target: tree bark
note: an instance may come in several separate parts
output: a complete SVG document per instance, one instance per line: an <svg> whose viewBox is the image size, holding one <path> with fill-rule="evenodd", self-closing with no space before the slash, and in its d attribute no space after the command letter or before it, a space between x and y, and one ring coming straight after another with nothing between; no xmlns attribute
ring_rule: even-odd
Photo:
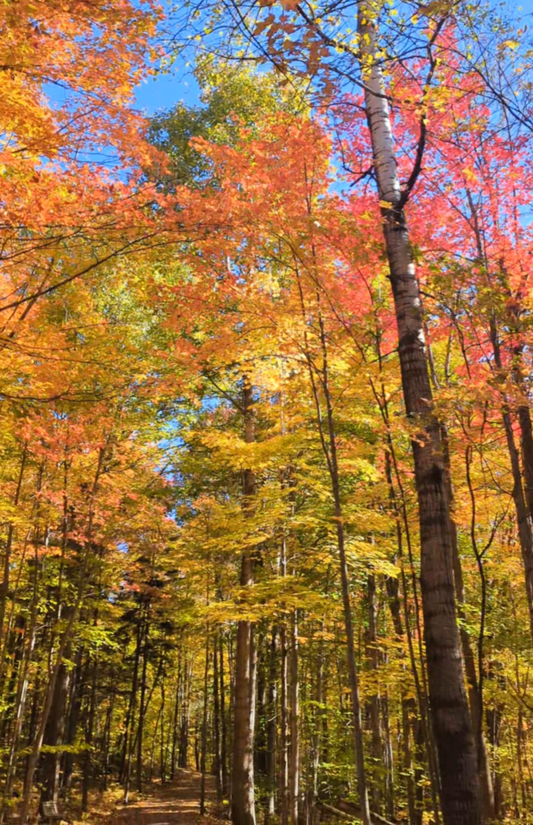
<svg viewBox="0 0 533 825"><path fill-rule="evenodd" d="M220 702L219 687L218 656L219 633L215 632L213 638L213 716L214 738L215 756L214 767L216 782L216 789L218 802L221 803L223 799L222 764L221 753L221 725Z"/></svg>
<svg viewBox="0 0 533 825"><path fill-rule="evenodd" d="M146 710L145 704L147 681L148 649L148 640L150 628L148 616L144 625L143 658L140 687L139 716L136 737L137 750L136 759L136 787L138 792L142 792L143 764L143 752L144 718Z"/></svg>
<svg viewBox="0 0 533 825"><path fill-rule="evenodd" d="M202 718L201 741L201 755L200 764L201 780L200 803L200 815L204 816L206 812L206 775L207 753L207 730L208 708L209 658L210 658L209 635L209 630L206 634L205 659L203 690L203 703Z"/></svg>
<svg viewBox="0 0 533 825"><path fill-rule="evenodd" d="M469 634L463 621L460 630L460 634L473 730L475 735L484 818L490 820L494 818L494 793L491 776L489 757L483 730L483 716L482 695L480 691L480 685L476 671L475 658ZM452 517L451 522L452 550L455 590L459 618L466 619L464 607L466 601L463 575L456 526ZM454 508L454 492L451 474L447 428L442 424L441 431L448 495L452 512Z"/></svg>
<svg viewBox="0 0 533 825"><path fill-rule="evenodd" d="M288 686L288 650L286 626L284 622L280 628L280 652L281 656L280 669L280 756L279 779L280 817L282 825L287 825L289 814L289 735ZM282 554L282 571L284 568L284 548Z"/></svg>
<svg viewBox="0 0 533 825"><path fill-rule="evenodd" d="M382 810L382 791L383 763L384 751L382 746L383 738L380 716L380 697L377 688L367 699L371 731L371 749L373 764L373 780L371 789L373 810L379 814ZM375 578L374 574L369 574L367 583L368 633L367 638L367 655L370 667L374 673L373 680L376 687L378 683L377 672L379 668L379 652L377 646L377 616L375 598L376 592Z"/></svg>
<svg viewBox="0 0 533 825"><path fill-rule="evenodd" d="M3 578L0 584L0 684L3 680L4 670L5 665L4 660L5 635L4 628L6 609L10 585L11 555L14 533L14 526L12 522L8 525L7 537L5 545L3 563L2 567L3 571ZM27 445L24 443L21 459L19 474L13 504L16 509L18 507L27 457Z"/></svg>
<svg viewBox="0 0 533 825"><path fill-rule="evenodd" d="M291 622L290 667L290 752L289 775L289 820L292 825L296 825L298 821L300 788L300 752L299 729L299 660L298 637L298 620L297 611L294 611Z"/></svg>
<svg viewBox="0 0 533 825"><path fill-rule="evenodd" d="M62 744L65 730L65 713L70 677L66 667L62 665L57 678L51 707L43 740L44 745L54 747ZM60 752L44 753L41 758L40 776L44 786L41 796L41 802L49 800L57 801L59 786ZM67 649L65 654L68 659L71 650Z"/></svg>
<svg viewBox="0 0 533 825"><path fill-rule="evenodd" d="M220 713L221 729L220 733L221 739L220 745L222 789L224 800L228 794L228 778L227 755L227 721L224 670L224 638L221 633L219 640L219 668L220 690Z"/></svg>
<svg viewBox="0 0 533 825"><path fill-rule="evenodd" d="M506 400L504 399L502 417L510 462L513 482L512 495L515 508L519 539L525 576L525 587L529 611L530 632L533 639L533 518L526 502L522 480L519 453L516 446L510 409ZM490 334L494 357L494 361L497 371L502 372L502 362L499 335L495 320L492 319ZM528 433L522 433L527 437Z"/></svg>
<svg viewBox="0 0 533 825"><path fill-rule="evenodd" d="M530 515L533 519L533 429L530 410L527 405L521 404L518 409L518 413L521 437L521 448L524 473L525 491L525 495Z"/></svg>
<svg viewBox="0 0 533 825"><path fill-rule="evenodd" d="M319 368L314 362L306 332L304 332L305 353L316 412L319 436L330 479L339 563L347 653L347 664L350 692L352 732L361 818L364 825L371 825L371 819L367 781L364 757L364 746L358 671L355 650L355 637L353 625L349 577L346 553L346 539L340 481L340 474L337 450L337 438L330 385L329 362L326 330L320 302L320 294L316 290L316 310L318 323L321 363ZM305 329L308 321L306 310L305 298L297 264L295 267L302 315ZM320 375L321 393L315 375L315 371ZM325 406L325 421L322 411ZM315 286L318 282L318 271Z"/></svg>
<svg viewBox="0 0 533 825"><path fill-rule="evenodd" d="M235 661L234 722L231 815L234 825L255 825L254 764L255 690L256 679L254 629L252 622L245 620L238 621ZM252 389L245 383L243 392L244 436L245 443L252 443L254 439L254 426L252 408ZM246 469L243 475L243 491L245 515L252 516L251 506L255 488L255 478L252 470ZM242 554L240 587L250 587L254 582L253 562L250 550L246 549Z"/></svg>
<svg viewBox="0 0 533 825"><path fill-rule="evenodd" d="M383 229L398 328L398 348L406 413L418 432L412 443L420 524L422 598L431 714L438 754L441 780L441 802L445 825L479 825L482 815L476 751L465 687L461 648L456 613L452 559L450 513L439 425L432 411L432 396L417 279L403 207L404 203L397 168L391 122L376 40L376 12L372 3L360 0L358 18L361 68L364 82L366 111L371 140L383 221Z"/></svg>
<svg viewBox="0 0 533 825"><path fill-rule="evenodd" d="M277 697L278 693L277 684L277 657L278 649L276 628L274 627L271 632L268 680L267 703L267 730L266 734L267 754L267 799L265 817L267 821L275 815L276 809L276 778L278 733L277 728Z"/></svg>

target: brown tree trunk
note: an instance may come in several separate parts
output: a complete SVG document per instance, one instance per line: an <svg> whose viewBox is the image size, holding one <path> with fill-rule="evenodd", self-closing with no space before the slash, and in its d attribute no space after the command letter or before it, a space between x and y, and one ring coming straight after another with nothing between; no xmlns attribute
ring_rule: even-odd
<svg viewBox="0 0 533 825"><path fill-rule="evenodd" d="M312 729L310 747L311 751L310 758L310 780L307 795L307 820L310 825L315 821L317 805L319 794L319 767L320 763L323 725L325 715L324 702L324 649L323 638L321 638L318 645L315 666L316 677L315 698L316 703L312 717ZM321 632L324 633L324 620L321 624Z"/></svg>
<svg viewBox="0 0 533 825"><path fill-rule="evenodd" d="M91 665L91 689L89 703L89 710L86 729L85 741L87 749L84 755L83 764L82 799L82 811L88 811L89 793L93 769L93 759L92 748L94 733L94 725L96 709L96 699L98 668L98 661L96 657Z"/></svg>
<svg viewBox="0 0 533 825"><path fill-rule="evenodd" d="M176 761L177 755L178 733L178 721L179 717L180 701L182 682L182 664L181 649L180 647L178 659L178 672L176 682L174 701L174 708L172 718L171 745L170 768L170 780L173 781L175 776Z"/></svg>
<svg viewBox="0 0 533 825"><path fill-rule="evenodd" d="M200 815L204 816L206 812L206 776L207 754L207 742L208 708L209 660L210 656L209 639L209 631L206 632L205 659L203 690L203 704L202 717L201 740L201 752L200 765L201 779L200 802Z"/></svg>
<svg viewBox="0 0 533 825"><path fill-rule="evenodd" d="M225 687L224 660L224 638L221 633L219 641L219 658L220 698L221 740L220 744L221 766L221 775L222 781L223 797L226 798L229 790L228 785L227 748L227 741L228 737L227 724Z"/></svg>
<svg viewBox="0 0 533 825"><path fill-rule="evenodd" d="M179 751L179 767L184 769L188 768L189 739L190 727L190 711L191 699L192 677L192 666L186 662L184 668L184 676L183 699L180 724Z"/></svg>
<svg viewBox="0 0 533 825"><path fill-rule="evenodd" d="M290 656L290 709L289 716L290 738L289 785L289 822L293 825L298 823L300 787L300 752L299 729L299 661L298 638L298 621L297 612L294 611L291 621Z"/></svg>
<svg viewBox="0 0 533 825"><path fill-rule="evenodd" d="M350 584L346 554L346 537L341 493L340 474L337 450L337 439L330 384L328 349L326 330L320 302L320 295L317 290L318 276L317 271L315 285L316 309L318 324L321 361L319 368L314 362L308 340L307 332L304 332L305 355L317 418L318 431L330 479L339 563L343 609L343 613L347 650L347 665L349 681L352 731L360 809L363 825L371 825L371 820L367 781L364 757L364 746L358 671L355 650L355 637L353 624L350 589ZM306 329L308 322L305 297L297 263L295 260L295 267L303 322ZM316 372L320 377L320 390L317 383ZM325 421L322 410L323 405L325 409Z"/></svg>
<svg viewBox="0 0 533 825"><path fill-rule="evenodd" d="M148 639L150 627L147 619L144 629L143 654L143 660L140 687L139 715L136 736L137 753L136 756L136 787L138 792L142 792L143 760L143 749L144 719L147 707L145 707L146 699L147 677L148 653Z"/></svg>
<svg viewBox="0 0 533 825"><path fill-rule="evenodd" d="M271 633L267 697L267 730L266 734L267 756L267 801L264 819L269 820L276 814L276 779L278 734L277 733L277 672L278 668L277 661L278 648L276 628L273 628Z"/></svg>
<svg viewBox="0 0 533 825"><path fill-rule="evenodd" d="M518 413L521 437L521 448L523 464L525 488L525 495L530 515L533 519L533 429L530 410L527 405L523 404L518 407Z"/></svg>
<svg viewBox="0 0 533 825"><path fill-rule="evenodd" d="M131 775L131 765L134 737L135 714L136 712L139 672L141 653L142 627L138 623L136 635L136 643L134 665L125 728L121 767L119 775L119 779L124 783L124 803L128 804Z"/></svg>
<svg viewBox="0 0 533 825"><path fill-rule="evenodd" d="M70 692L70 696L65 740L68 745L73 745L75 741L83 698L84 678L83 653L85 653L81 647L76 656L76 667L73 673L72 684ZM67 788L71 785L74 766L74 754L67 752L63 758L62 787Z"/></svg>
<svg viewBox="0 0 533 825"><path fill-rule="evenodd" d="M8 526L7 536L3 556L3 578L0 584L0 685L3 681L4 669L5 665L4 660L5 637L4 626L6 614L6 609L10 584L11 556L11 552L14 534L14 526L11 522ZM16 490L13 503L15 509L18 507L25 468L27 455L27 445L25 444L22 451L20 467Z"/></svg>
<svg viewBox="0 0 533 825"><path fill-rule="evenodd" d="M519 454L516 446L511 415L507 402L504 399L504 405L502 411L502 417L510 462L513 482L512 495L515 508L519 539L525 576L525 586L529 612L530 631L533 639L533 517L529 510L524 493ZM502 368L502 363L498 330L494 319L491 324L490 334L496 368L501 374Z"/></svg>
<svg viewBox="0 0 533 825"><path fill-rule="evenodd" d="M382 746L383 738L380 717L380 697L377 689L368 698L367 706L371 732L371 750L373 766L372 770L373 776L371 795L373 810L377 813L382 813L382 785L384 751ZM367 656L370 668L373 672L373 684L377 686L378 680L377 672L379 667L379 654L377 646L377 622L375 593L376 587L374 574L369 574L367 582L367 599L368 621L367 648Z"/></svg>
<svg viewBox="0 0 533 825"><path fill-rule="evenodd" d="M253 622L241 620L238 622L235 660L235 681L231 813L233 825L255 825L254 764L255 690L256 677L254 631ZM254 440L254 426L252 408L252 388L245 384L243 391L244 436L245 442L251 444ZM252 516L251 504L255 489L255 478L252 470L245 469L243 483L244 509L246 515ZM241 564L241 587L250 587L254 582L253 563L250 551L246 550L243 554Z"/></svg>
<svg viewBox="0 0 533 825"><path fill-rule="evenodd" d="M214 767L216 782L217 798L220 804L223 799L222 765L221 750L221 721L219 684L218 658L219 633L215 632L213 639L213 714L214 742L215 754Z"/></svg>
<svg viewBox="0 0 533 825"><path fill-rule="evenodd" d="M280 814L282 825L287 825L289 813L289 726L288 721L289 717L288 704L288 654L287 635L285 623L280 627L280 651L281 655L280 672L280 757L279 780Z"/></svg>

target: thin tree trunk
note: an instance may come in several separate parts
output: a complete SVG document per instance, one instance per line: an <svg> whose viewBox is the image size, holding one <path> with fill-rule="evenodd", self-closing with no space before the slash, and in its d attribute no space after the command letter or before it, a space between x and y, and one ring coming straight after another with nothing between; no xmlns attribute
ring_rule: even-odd
<svg viewBox="0 0 533 825"><path fill-rule="evenodd" d="M215 757L214 764L216 783L217 798L220 804L223 798L222 765L221 752L221 726L220 703L219 684L218 661L218 652L219 636L218 632L214 634L213 643L213 712Z"/></svg>
<svg viewBox="0 0 533 825"><path fill-rule="evenodd" d="M157 737L159 730L160 724L162 724L161 718L162 710L162 703L160 703L156 718L155 724L153 730L153 734L151 738L152 739L150 748L149 769L148 780L150 784L153 780L153 770L155 757L155 753L157 742Z"/></svg>
<svg viewBox="0 0 533 825"><path fill-rule="evenodd" d="M119 778L124 784L124 804L128 804L131 774L131 764L133 744L133 735L135 719L135 713L137 702L138 678L140 663L141 651L142 629L140 624L137 625L135 654L131 688L126 720L122 759L122 763Z"/></svg>
<svg viewBox="0 0 533 825"><path fill-rule="evenodd" d="M3 681L5 665L4 659L5 647L4 638L5 640L4 627L10 584L11 558L11 552L14 534L14 524L11 522L8 527L7 537L5 545L3 563L3 579L0 585L0 685ZM25 443L22 453L18 478L13 504L14 508L18 507L26 463L27 453L27 446Z"/></svg>
<svg viewBox="0 0 533 825"><path fill-rule="evenodd" d="M97 675L98 677L98 661L95 656L91 669L91 690L89 704L89 712L87 722L85 741L87 749L84 755L83 764L82 799L82 812L88 811L89 792L92 778L93 763L92 746L94 735L94 725L96 709Z"/></svg>
<svg viewBox="0 0 533 825"><path fill-rule="evenodd" d="M76 657L76 665L73 676L71 688L67 722L67 731L65 740L68 745L72 745L75 742L83 696L84 679L83 666L83 648L80 648ZM62 787L67 789L71 785L74 763L74 754L66 752L63 759Z"/></svg>
<svg viewBox="0 0 533 825"><path fill-rule="evenodd" d="M304 294L299 272L298 261L295 265L304 330L305 354L317 417L319 435L330 478L339 560L343 606L343 614L346 638L348 671L350 690L352 730L355 758L360 809L363 825L371 825L371 818L364 758L364 748L358 673L355 652L355 638L353 625L348 568L346 556L346 540L341 495L340 476L337 452L337 441L330 388L328 353L326 333L320 305L320 294L316 293L320 348L321 352L321 365L318 369L312 358L307 335L307 318ZM322 413L321 396L315 375L315 371L319 373L326 413L325 422Z"/></svg>
<svg viewBox="0 0 533 825"><path fill-rule="evenodd" d="M166 695L164 678L161 679L161 698L160 713L161 723L160 746L160 775L161 785L165 784L166 778L166 759L165 736L165 703Z"/></svg>
<svg viewBox="0 0 533 825"><path fill-rule="evenodd" d="M374 778L372 784L372 800L373 810L379 814L382 810L382 798L381 777L383 773L383 760L382 733L380 717L380 697L377 689L368 698L368 710L370 719L373 767ZM377 688L378 678L377 673L379 666L379 654L377 646L377 621L375 597L375 575L369 574L367 582L368 634L367 655L371 670L374 672L373 683Z"/></svg>
<svg viewBox="0 0 533 825"><path fill-rule="evenodd" d="M223 796L225 800L228 794L228 778L227 755L227 721L225 691L224 666L224 639L221 633L219 641L219 666L220 688L220 706L221 728L221 769Z"/></svg>
<svg viewBox="0 0 533 825"><path fill-rule="evenodd" d="M180 695L182 679L181 667L182 663L181 658L181 648L180 646L178 658L178 673L176 681L176 685L174 701L174 707L172 719L172 738L171 753L170 776L170 780L173 781L175 776L178 736L178 723L179 715Z"/></svg>
<svg viewBox="0 0 533 825"><path fill-rule="evenodd" d="M512 496L515 508L519 539L525 576L525 585L529 614L530 633L533 639L533 517L527 505L522 482L519 453L516 446L511 415L508 404L505 400L502 412L502 417L511 467L513 483ZM502 368L502 363L499 338L495 320L492 319L490 334L496 368L501 372ZM527 431L523 436L527 437Z"/></svg>
<svg viewBox="0 0 533 825"><path fill-rule="evenodd" d="M298 822L300 789L300 751L299 728L299 659L298 636L298 618L297 611L294 611L291 620L290 659L290 751L289 774L289 822L294 825Z"/></svg>
<svg viewBox="0 0 533 825"><path fill-rule="evenodd" d="M315 699L316 703L312 718L310 781L310 786L308 790L308 821L310 825L315 821L316 809L319 796L319 770L323 729L323 720L326 715L324 697L324 649L323 638L320 638L317 653L315 666L316 674ZM321 633L324 633L324 619L321 623Z"/></svg>
<svg viewBox="0 0 533 825"><path fill-rule="evenodd" d="M188 769L189 738L190 728L190 711L192 683L192 664L186 664L184 670L184 677L183 700L180 727L179 762L179 768Z"/></svg>
<svg viewBox="0 0 533 825"><path fill-rule="evenodd" d="M280 629L280 646L281 658L280 681L280 759L279 780L280 814L282 825L287 825L289 814L289 728L288 721L289 717L288 704L288 651L286 627L284 622ZM284 563L284 551L283 549L282 570Z"/></svg>
<svg viewBox="0 0 533 825"><path fill-rule="evenodd" d="M255 688L256 675L255 660L254 630L252 622L241 619L238 623L235 662L235 673L232 782L231 816L234 825L255 825L254 764ZM243 392L244 437L245 443L252 443L254 439L254 426L252 408L252 391L245 381ZM255 490L255 478L252 470L245 469L243 476L244 511L249 518L252 514L252 500ZM249 549L242 554L240 587L250 587L254 582L253 561Z"/></svg>
<svg viewBox="0 0 533 825"><path fill-rule="evenodd" d="M266 724L267 730L266 740L267 750L267 800L265 814L265 820L270 820L276 813L276 778L277 756L277 743L278 739L277 730L277 661L278 649L276 628L274 626L271 633L269 665L267 703L267 720Z"/></svg>
<svg viewBox="0 0 533 825"><path fill-rule="evenodd" d="M37 583L34 587L34 597L32 607L32 616L30 624L29 637L24 657L16 702L14 724L11 739L6 775L4 797L0 822L4 821L6 810L5 804L11 799L16 772L16 758L21 736L29 684L29 668L36 640L36 623L37 619L36 600ZM37 571L34 576L37 580Z"/></svg>
<svg viewBox="0 0 533 825"><path fill-rule="evenodd" d="M106 720L104 728L103 743L103 752L102 781L101 786L103 791L106 791L108 787L109 769L109 756L111 740L112 721L114 705L114 696L111 696L106 716Z"/></svg>
<svg viewBox="0 0 533 825"><path fill-rule="evenodd" d="M530 410L527 405L521 404L518 408L518 415L520 427L521 439L521 448L524 473L525 491L525 495L530 515L533 519L533 429Z"/></svg>
<svg viewBox="0 0 533 825"><path fill-rule="evenodd" d="M201 754L200 763L201 779L200 802L200 815L203 816L206 812L206 771L207 749L207 726L208 704L208 689L209 667L210 650L209 645L209 632L207 629L206 634L205 657L205 662L203 686L203 705L202 718L201 741Z"/></svg>
<svg viewBox="0 0 533 825"><path fill-rule="evenodd" d="M147 681L148 651L148 639L150 627L148 623L148 619L146 619L144 631L142 674L141 672L140 692L138 728L136 734L137 753L136 758L136 787L138 792L142 792L143 758L143 747L144 721L146 710L145 704Z"/></svg>

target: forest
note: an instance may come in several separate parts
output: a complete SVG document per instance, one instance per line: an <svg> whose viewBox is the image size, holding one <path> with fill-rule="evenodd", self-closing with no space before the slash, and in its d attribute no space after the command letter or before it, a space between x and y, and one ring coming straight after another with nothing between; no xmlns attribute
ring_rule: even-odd
<svg viewBox="0 0 533 825"><path fill-rule="evenodd" d="M533 6L487 0L3 0L0 4L0 284L0 823L232 823L236 825L431 825L533 822ZM144 111L137 90L164 84L166 104ZM167 805L146 813L156 796Z"/></svg>

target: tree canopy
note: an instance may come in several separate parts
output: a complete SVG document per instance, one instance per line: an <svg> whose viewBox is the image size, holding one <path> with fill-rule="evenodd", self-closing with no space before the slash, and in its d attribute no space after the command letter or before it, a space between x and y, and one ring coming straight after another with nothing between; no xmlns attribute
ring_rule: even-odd
<svg viewBox="0 0 533 825"><path fill-rule="evenodd" d="M353 820L368 825L468 825L532 821L533 612L532 237L532 53L526 17L495 3L341 0L334 2L199 0L174 9L128 0L8 0L0 8L2 46L0 312L0 822L33 823L56 815L72 822L122 822L130 804L163 785L178 795L185 770L199 773L198 815L245 825ZM150 118L138 113L134 91L140 82L170 68L191 63L200 92L197 103L177 102L180 92ZM214 776L217 803L208 801L207 776Z"/></svg>

